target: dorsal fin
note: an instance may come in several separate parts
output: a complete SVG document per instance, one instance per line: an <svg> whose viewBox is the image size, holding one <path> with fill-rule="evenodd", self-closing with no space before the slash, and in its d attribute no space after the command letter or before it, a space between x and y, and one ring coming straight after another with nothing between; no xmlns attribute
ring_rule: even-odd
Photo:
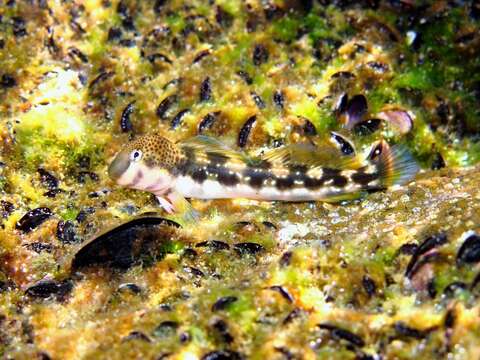
<svg viewBox="0 0 480 360"><path fill-rule="evenodd" d="M339 169L356 169L362 166L360 159L354 155L345 155L340 148L329 142L323 142L318 146L307 144L294 144L271 150L265 153L261 160L267 161L277 166L304 165L313 169L316 168L327 167Z"/></svg>
<svg viewBox="0 0 480 360"><path fill-rule="evenodd" d="M195 151L197 158L203 156L207 156L211 158L218 157L219 159L223 159L228 158L230 162L236 162L244 164L249 161L248 157L242 152L234 150L227 146L227 145L216 139L208 136L203 135L199 135L192 138L180 142L180 147L187 147Z"/></svg>

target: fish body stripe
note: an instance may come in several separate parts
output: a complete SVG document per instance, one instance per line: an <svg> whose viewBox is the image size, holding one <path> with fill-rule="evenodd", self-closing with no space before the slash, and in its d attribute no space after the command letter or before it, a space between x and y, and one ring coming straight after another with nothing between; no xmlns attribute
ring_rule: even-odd
<svg viewBox="0 0 480 360"><path fill-rule="evenodd" d="M261 190L262 188L269 187L279 191L285 191L304 188L313 193L323 187L327 187L341 190L354 191L362 190L361 186L367 188L374 183L378 177L378 173L366 173L363 168L358 171L334 169L326 167L311 172L308 166L300 165L295 165L287 167L274 167L266 161L253 165L238 166L234 169L229 166L228 157L223 157L213 153L201 158L197 158L194 152L186 152L186 161L179 168L179 175L190 179L195 183L201 185L208 181L216 183L220 186L227 188L242 186L251 188L252 192Z"/></svg>

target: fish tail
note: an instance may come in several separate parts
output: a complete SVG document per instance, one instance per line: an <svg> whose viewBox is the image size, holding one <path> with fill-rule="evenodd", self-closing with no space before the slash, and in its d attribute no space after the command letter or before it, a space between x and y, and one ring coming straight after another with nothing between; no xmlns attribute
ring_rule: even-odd
<svg viewBox="0 0 480 360"><path fill-rule="evenodd" d="M389 146L388 143L382 140L373 147L368 158L371 161L376 164L381 184L385 187L389 187L395 185L402 185L412 180L420 169L417 163L414 159L409 151L403 146L399 145Z"/></svg>

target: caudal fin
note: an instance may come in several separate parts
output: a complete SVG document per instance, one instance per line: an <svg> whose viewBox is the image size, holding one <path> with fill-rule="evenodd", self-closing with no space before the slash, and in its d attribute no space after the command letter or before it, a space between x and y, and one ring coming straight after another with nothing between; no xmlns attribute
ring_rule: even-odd
<svg viewBox="0 0 480 360"><path fill-rule="evenodd" d="M412 180L420 169L417 163L407 149L403 146L399 145L395 145L391 147L383 140L373 147L367 159L374 163L377 167L381 183L385 187L389 187L395 185L402 185Z"/></svg>

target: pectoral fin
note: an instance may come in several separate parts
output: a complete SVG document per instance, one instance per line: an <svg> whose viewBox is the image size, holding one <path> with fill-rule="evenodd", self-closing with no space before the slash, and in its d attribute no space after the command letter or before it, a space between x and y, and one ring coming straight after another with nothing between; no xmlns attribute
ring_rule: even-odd
<svg viewBox="0 0 480 360"><path fill-rule="evenodd" d="M172 191L167 196L168 201L170 202L175 212L182 214L182 217L185 222L197 222L199 218L199 214L185 198L180 194L178 192Z"/></svg>

